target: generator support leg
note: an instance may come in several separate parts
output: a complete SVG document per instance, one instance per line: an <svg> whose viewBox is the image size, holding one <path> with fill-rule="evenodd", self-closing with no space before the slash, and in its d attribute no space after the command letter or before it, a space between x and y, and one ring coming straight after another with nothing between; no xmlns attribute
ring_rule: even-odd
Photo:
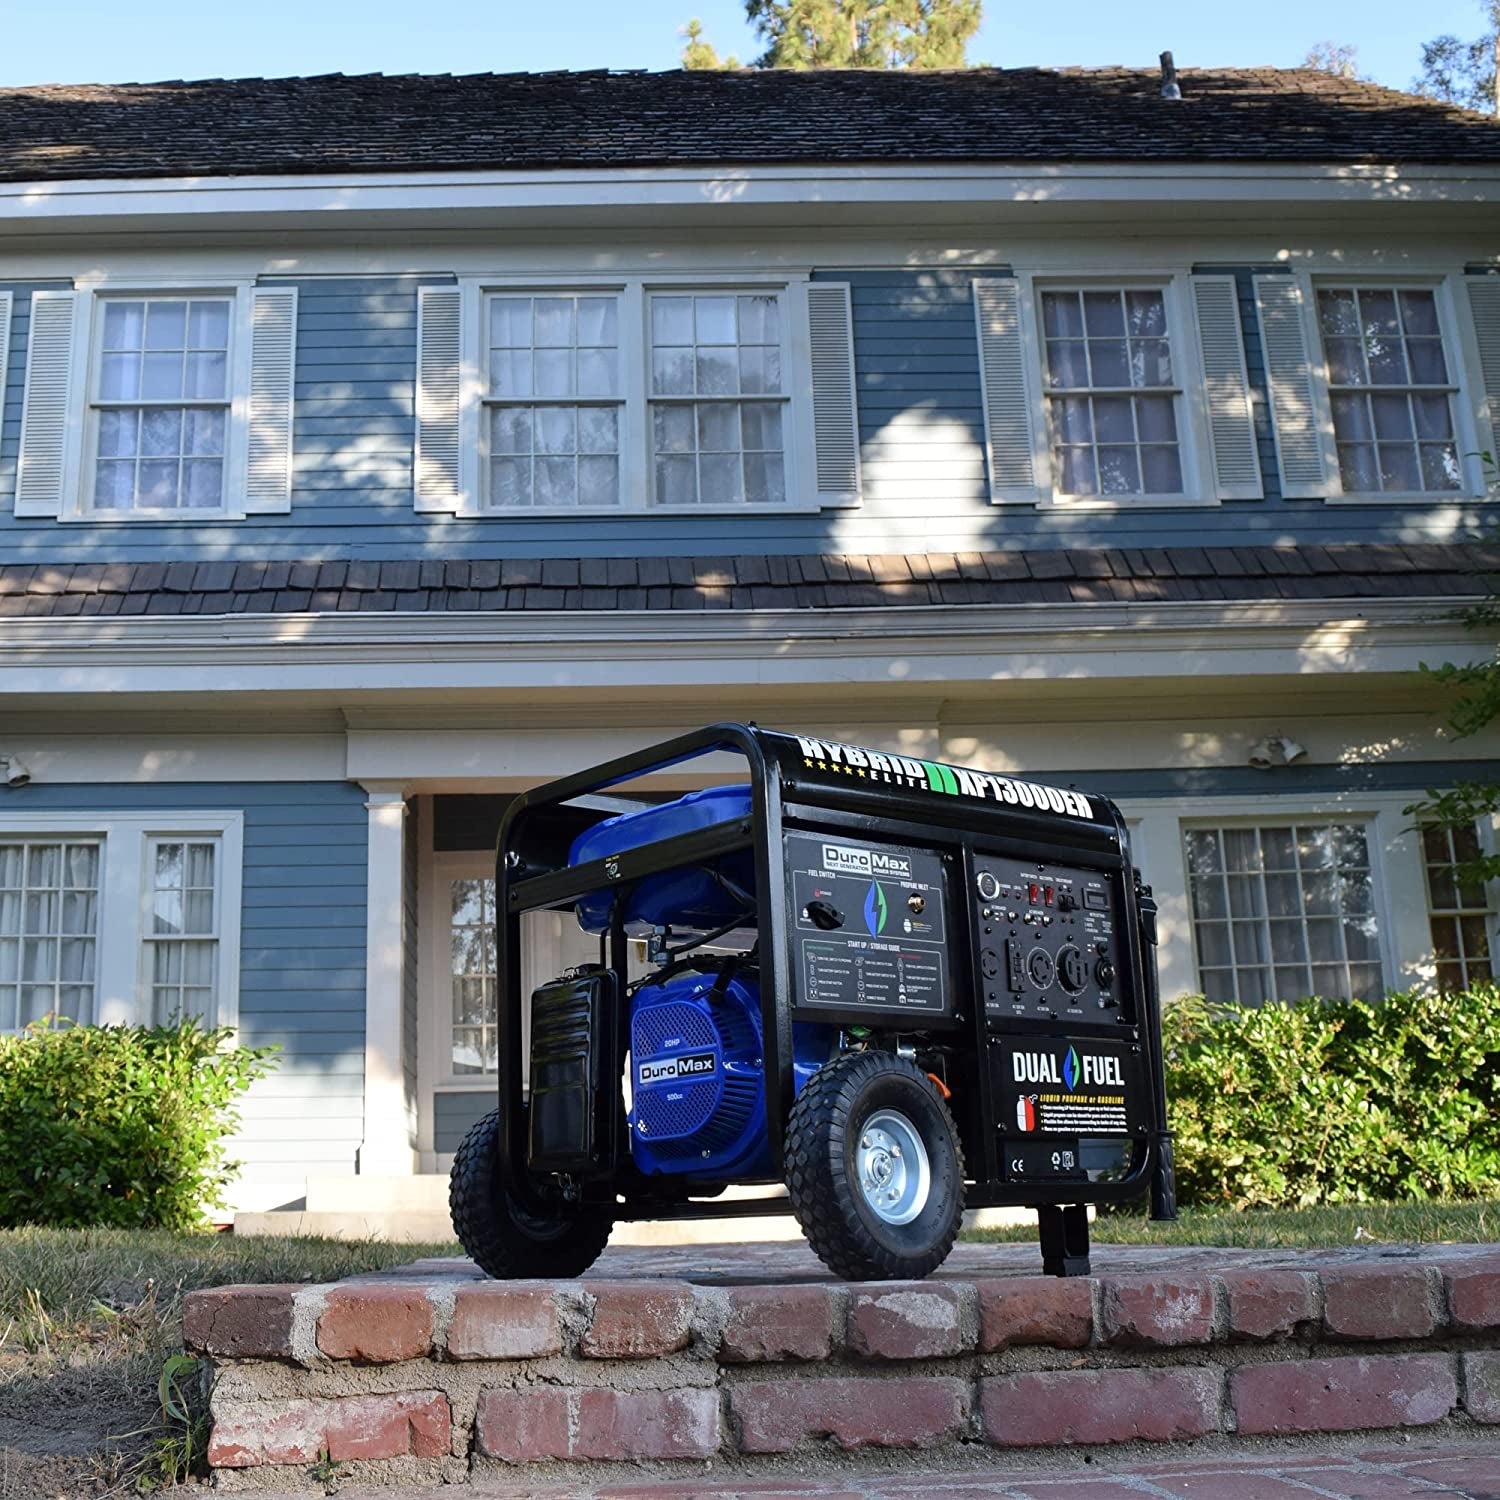
<svg viewBox="0 0 1500 1500"><path fill-rule="evenodd" d="M1060 1277L1086 1276L1090 1274L1090 1243L1087 1210L1085 1205L1045 1205L1038 1208L1040 1239L1044 1274Z"/></svg>

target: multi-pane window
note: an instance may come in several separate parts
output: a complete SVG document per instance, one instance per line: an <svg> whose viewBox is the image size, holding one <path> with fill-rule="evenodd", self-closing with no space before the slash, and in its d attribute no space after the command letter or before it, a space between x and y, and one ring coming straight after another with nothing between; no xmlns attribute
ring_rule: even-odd
<svg viewBox="0 0 1500 1500"><path fill-rule="evenodd" d="M1472 824L1456 828L1425 826L1422 832L1430 927L1439 986L1445 989L1462 989L1493 978L1491 939L1492 912L1484 881L1465 878L1463 867L1483 856L1477 830Z"/></svg>
<svg viewBox="0 0 1500 1500"><path fill-rule="evenodd" d="M451 1059L454 1075L493 1073L497 1070L498 1049L495 915L495 884L492 878L453 879L450 886L450 924L452 1035Z"/></svg>
<svg viewBox="0 0 1500 1500"><path fill-rule="evenodd" d="M488 384L489 506L498 509L606 507L620 504L620 451L622 396L618 299L614 294L541 296L495 295L488 301Z"/></svg>
<svg viewBox="0 0 1500 1500"><path fill-rule="evenodd" d="M775 293L653 294L650 298L650 389L654 502L664 506L783 503L786 499L784 416L787 399L782 364L782 307Z"/></svg>
<svg viewBox="0 0 1500 1500"><path fill-rule="evenodd" d="M1175 496L1183 491L1182 459L1178 435L1176 401L1179 390L1172 356L1165 290L1119 288L1090 290L1046 290L1041 293L1047 403L1055 481L1059 493L1071 497Z"/></svg>
<svg viewBox="0 0 1500 1500"><path fill-rule="evenodd" d="M1322 286L1317 291L1318 316L1326 364L1342 488L1349 493L1454 491L1461 486L1461 470L1453 423L1452 396L1455 390L1443 348L1436 297L1432 289Z"/></svg>
<svg viewBox="0 0 1500 1500"><path fill-rule="evenodd" d="M104 299L92 403L96 440L91 504L95 509L115 511L213 509L222 507L229 408L229 364L231 301L227 298L154 298Z"/></svg>
<svg viewBox="0 0 1500 1500"><path fill-rule="evenodd" d="M14 1030L52 1014L88 1021L93 1016L99 907L100 844L96 841L44 839L0 841L0 1030Z"/></svg>
<svg viewBox="0 0 1500 1500"><path fill-rule="evenodd" d="M151 1011L154 1022L165 1025L175 1017L192 1016L211 1021L215 1017L219 939L217 888L218 841L209 839L155 839L148 844L149 891L147 920L143 937L146 976L151 989Z"/></svg>
<svg viewBox="0 0 1500 1500"><path fill-rule="evenodd" d="M1373 891L1367 827L1357 823L1304 823L1186 830L1185 836L1194 934L1200 984L1208 999L1253 1005L1307 997L1377 999L1382 991L1381 947Z"/></svg>

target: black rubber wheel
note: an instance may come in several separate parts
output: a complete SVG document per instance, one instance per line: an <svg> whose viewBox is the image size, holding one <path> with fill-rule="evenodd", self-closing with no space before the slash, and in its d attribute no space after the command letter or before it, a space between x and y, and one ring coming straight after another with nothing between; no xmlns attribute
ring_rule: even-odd
<svg viewBox="0 0 1500 1500"><path fill-rule="evenodd" d="M474 1125L458 1149L450 1175L450 1208L454 1228L467 1253L486 1274L499 1279L577 1276L590 1267L604 1249L613 1226L608 1210L596 1205L571 1206L558 1202L556 1215L539 1215L521 1209L499 1176L497 1151L499 1114L493 1111Z"/></svg>
<svg viewBox="0 0 1500 1500"><path fill-rule="evenodd" d="M964 1194L963 1160L952 1116L931 1081L914 1063L886 1052L866 1051L835 1059L817 1071L803 1088L790 1112L785 1143L786 1184L792 1208L813 1250L836 1275L849 1280L920 1278L934 1270L949 1254L961 1224Z"/></svg>

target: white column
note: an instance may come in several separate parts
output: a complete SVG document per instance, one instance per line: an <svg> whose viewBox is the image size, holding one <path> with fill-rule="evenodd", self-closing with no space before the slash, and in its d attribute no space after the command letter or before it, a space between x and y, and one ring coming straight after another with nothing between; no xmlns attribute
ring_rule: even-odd
<svg viewBox="0 0 1500 1500"><path fill-rule="evenodd" d="M1148 801L1131 802L1133 856L1145 882L1151 886L1158 905L1158 940L1157 959L1162 1002L1166 1006L1185 993L1196 992L1198 985L1192 949L1192 935L1179 818L1177 810L1153 809Z"/></svg>
<svg viewBox="0 0 1500 1500"><path fill-rule="evenodd" d="M408 1129L403 1058L404 911L403 904L405 813L404 787L398 782L366 781L368 824L364 1129L358 1168L361 1175L410 1175L415 1171L416 1159Z"/></svg>

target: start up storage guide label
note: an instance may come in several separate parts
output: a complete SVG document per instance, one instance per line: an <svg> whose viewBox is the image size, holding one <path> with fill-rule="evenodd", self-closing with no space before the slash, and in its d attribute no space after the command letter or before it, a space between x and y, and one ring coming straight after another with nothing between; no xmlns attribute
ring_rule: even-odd
<svg viewBox="0 0 1500 1500"><path fill-rule="evenodd" d="M798 1003L809 1008L857 1012L915 1011L928 1015L946 1015L951 1007L942 860L933 853L898 846L865 844L838 836L791 832L786 839L788 877L794 909L794 944Z"/></svg>

